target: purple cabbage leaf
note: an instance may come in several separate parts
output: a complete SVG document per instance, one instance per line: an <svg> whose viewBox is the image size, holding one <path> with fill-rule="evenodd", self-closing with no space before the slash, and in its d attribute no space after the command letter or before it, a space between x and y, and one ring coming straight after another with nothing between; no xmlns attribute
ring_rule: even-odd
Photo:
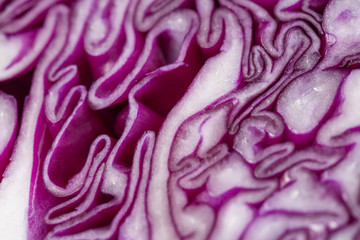
<svg viewBox="0 0 360 240"><path fill-rule="evenodd" d="M131 240L205 239L278 240L355 240L360 238L360 133L360 112L357 106L360 99L360 1L355 0L41 0L0 0L0 238L20 240Z"/></svg>

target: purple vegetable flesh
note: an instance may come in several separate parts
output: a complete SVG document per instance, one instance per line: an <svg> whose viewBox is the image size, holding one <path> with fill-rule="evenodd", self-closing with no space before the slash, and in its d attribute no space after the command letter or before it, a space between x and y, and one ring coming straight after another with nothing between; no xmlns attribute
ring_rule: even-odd
<svg viewBox="0 0 360 240"><path fill-rule="evenodd" d="M0 0L0 174L0 239L59 240L171 239L312 240L360 239L360 161L360 109L360 0L350 0L106 0L102 1L88 0Z"/></svg>

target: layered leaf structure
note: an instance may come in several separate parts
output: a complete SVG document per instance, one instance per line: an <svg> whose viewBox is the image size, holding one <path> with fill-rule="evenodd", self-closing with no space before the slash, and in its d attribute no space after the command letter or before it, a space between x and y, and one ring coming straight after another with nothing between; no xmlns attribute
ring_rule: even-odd
<svg viewBox="0 0 360 240"><path fill-rule="evenodd" d="M360 69L360 0L80 0L0 0L0 239L31 240L123 240L216 239L237 240L355 240L360 238L360 160Z"/></svg>

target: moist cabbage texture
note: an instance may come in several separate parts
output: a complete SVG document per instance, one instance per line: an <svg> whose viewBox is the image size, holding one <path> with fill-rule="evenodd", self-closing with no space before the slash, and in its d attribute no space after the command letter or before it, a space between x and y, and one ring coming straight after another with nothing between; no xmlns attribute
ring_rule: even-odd
<svg viewBox="0 0 360 240"><path fill-rule="evenodd" d="M216 240L355 240L360 239L360 14L360 0L51 0L0 0L0 238L19 240L167 240L171 239Z"/></svg>

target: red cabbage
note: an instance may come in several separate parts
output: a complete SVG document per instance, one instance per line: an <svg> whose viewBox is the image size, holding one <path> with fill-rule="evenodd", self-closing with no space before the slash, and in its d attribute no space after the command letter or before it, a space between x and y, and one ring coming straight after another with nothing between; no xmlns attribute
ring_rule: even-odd
<svg viewBox="0 0 360 240"><path fill-rule="evenodd" d="M356 106L360 99L360 0L102 0L0 0L0 239L56 240L175 239L308 240L339 240L360 238L360 161L360 112Z"/></svg>

